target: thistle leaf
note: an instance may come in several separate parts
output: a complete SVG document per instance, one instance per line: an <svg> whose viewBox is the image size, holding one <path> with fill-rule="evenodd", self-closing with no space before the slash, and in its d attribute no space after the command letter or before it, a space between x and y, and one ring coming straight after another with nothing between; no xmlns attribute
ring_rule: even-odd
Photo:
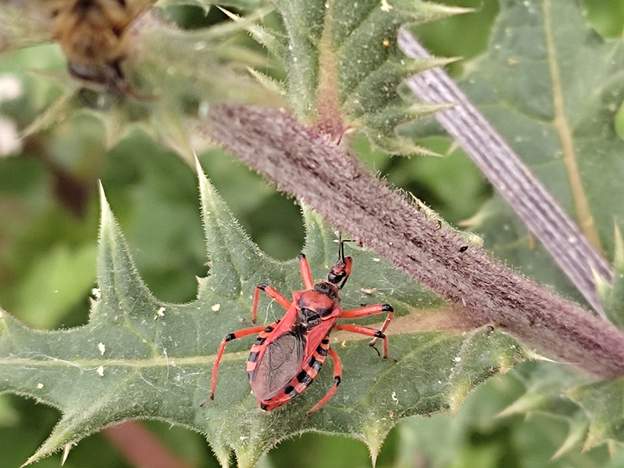
<svg viewBox="0 0 624 468"><path fill-rule="evenodd" d="M602 278L597 278L598 290L604 306L606 314L611 321L620 328L624 328L624 240L620 228L616 225L614 229L614 251L613 270L614 274L613 281L609 282Z"/></svg>
<svg viewBox="0 0 624 468"><path fill-rule="evenodd" d="M582 2L562 0L530 0L523 2L503 0L491 34L489 47L485 54L466 64L467 73L460 82L461 87L566 211L592 243L611 259L615 248L613 233L614 222L621 230L624 217L624 207L615 201L623 196L621 181L624 175L621 159L624 143L615 130L614 119L624 97L624 78L621 65L624 60L624 50L621 39L603 39L593 30L582 10ZM484 235L486 245L491 245L495 253L543 283L551 284L564 293L577 297L577 293L543 249L500 198L496 198L484 208L484 213L475 229Z"/></svg>
<svg viewBox="0 0 624 468"><path fill-rule="evenodd" d="M286 76L286 90L291 105L300 118L339 140L346 131L358 130L364 133L377 145L387 151L402 154L422 153L422 148L418 147L408 138L401 136L400 129L402 125L430 112L431 109L404 101L398 89L405 78L425 69L446 64L451 60L434 58L426 61L413 61L404 56L397 48L396 37L400 27L446 17L468 10L413 0L367 0L354 3L342 0L285 1L278 0L273 2L280 19L278 25L251 25L245 28L276 57Z"/></svg>
<svg viewBox="0 0 624 468"><path fill-rule="evenodd" d="M408 123L438 109L405 98L399 89L404 79L424 69L447 64L454 59L432 59L415 61L405 57L395 44L399 28L462 13L468 10L415 0L368 0L355 3L342 0L276 1L267 6L260 0L230 0L219 4L235 7L248 14L240 17L223 9L234 21L198 30L185 31L148 12L134 26L133 46L122 65L138 94L153 97L144 106L142 121L171 147L188 159L192 152L189 135L179 133L180 122L197 117L198 112L189 107L189 102L198 104L199 109L211 102L227 100L268 105L283 105L284 93L301 119L338 140L347 132L361 131L374 143L385 151L401 154L429 154L403 131ZM117 142L124 122L138 120L130 107L121 102L105 112L99 110L113 136L108 139ZM62 119L65 112L85 106L80 100L65 99L61 110L58 103L29 128L29 132L40 130ZM28 17L40 18L40 29L50 35L51 22L39 0L26 10L23 4L5 10ZM241 30L246 30L274 56L271 62L241 39ZM211 0L162 0L156 6L193 5L208 9L215 3ZM284 74L284 91L270 77L277 74ZM257 71L250 77L247 69L270 71L276 66L282 69L272 74ZM0 5L0 16L5 11ZM274 7L276 14L269 16Z"/></svg>
<svg viewBox="0 0 624 468"><path fill-rule="evenodd" d="M413 414L429 414L457 406L465 394L486 378L526 358L522 349L506 335L486 329L472 330L460 335L456 326L439 332L425 326L431 318L448 316L440 301L382 260L355 246L348 248L356 266L343 296L343 307L356 307L363 303L391 302L400 316L391 339L392 360L382 360L358 337L335 334L332 343L344 362L343 384L335 398L319 413L306 417L306 411L320 398L331 384L331 369L324 369L310 389L280 410L266 413L258 409L249 388L244 369L249 342L234 342L225 355L215 400L200 408L207 395L211 368L219 341L225 334L248 324L252 290L258 282L269 282L286 294L301 287L296 261L279 262L268 257L251 241L198 167L206 247L209 260L209 275L201 280L197 300L187 304L171 304L160 301L149 291L136 269L129 248L102 191L101 198L101 223L97 267L98 290L94 293L89 322L77 328L45 332L30 330L4 311L0 312L0 391L29 396L61 410L61 420L27 464L64 449L106 426L127 419L157 419L203 432L221 463L226 467L233 450L241 467L250 466L279 441L307 430L341 434L365 441L374 459L389 430L402 418ZM307 230L305 249L317 278L323 277L335 260L337 249L334 236L315 213L303 211ZM262 300L259 317L262 323L272 322L283 314L276 304Z"/></svg>
<svg viewBox="0 0 624 468"><path fill-rule="evenodd" d="M614 120L624 95L621 67L624 56L621 40L603 39L592 29L582 11L581 3L562 0L529 0L525 2L503 0L492 32L488 51L465 67L468 72L461 82L461 86L550 192L577 222L587 237L610 258L614 259L615 283L609 284L602 278L597 278L606 313L615 324L622 327L624 250L620 233L624 216L621 205L614 202L622 196L623 166L619 163L624 144L616 133ZM503 411L502 415L542 413L561 419L569 425L569 434L554 458L578 448L588 449L601 444L621 444L624 440L621 430L624 413L621 404L624 393L621 379L599 382L583 377L561 364L542 362L513 373L525 384L526 392ZM496 254L540 281L554 286L562 292L575 297L576 292L552 261L500 198L495 197L475 216L471 227L484 236L486 242Z"/></svg>
<svg viewBox="0 0 624 468"><path fill-rule="evenodd" d="M616 380L596 383L575 388L568 392L569 397L580 405L585 412L589 421L587 435L584 441L583 449L588 450L600 444L608 442L614 442L620 445L624 442L624 407L622 403L624 392L624 379L614 379Z"/></svg>

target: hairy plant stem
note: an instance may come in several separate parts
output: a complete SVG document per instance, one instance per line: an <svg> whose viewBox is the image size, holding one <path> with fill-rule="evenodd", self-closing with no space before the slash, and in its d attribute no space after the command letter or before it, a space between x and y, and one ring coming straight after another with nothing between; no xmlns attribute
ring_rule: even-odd
<svg viewBox="0 0 624 468"><path fill-rule="evenodd" d="M452 107L436 112L435 117L445 130L457 141L528 228L541 242L559 266L594 309L606 319L597 291L595 273L610 282L614 276L608 264L553 198L524 164L520 158L489 123L448 75L440 68L425 71L408 80L408 86L418 99L428 104L453 103ZM400 30L398 43L407 56L417 59L432 58L429 54L407 30ZM588 232L597 245L597 238L593 230ZM586 208L582 212L587 212L585 197L580 205Z"/></svg>
<svg viewBox="0 0 624 468"><path fill-rule="evenodd" d="M305 127L284 111L254 107L224 105L213 107L201 129L242 161L274 182L280 190L294 195L301 201L316 210L337 228L353 235L371 249L450 302L462 305L469 318L476 326L490 324L514 335L527 344L547 354L573 364L594 375L608 377L624 375L624 335L609 323L592 316L577 305L558 296L552 291L516 274L491 257L481 248L467 244L461 235L430 218L402 195L371 175L354 157L319 133Z"/></svg>

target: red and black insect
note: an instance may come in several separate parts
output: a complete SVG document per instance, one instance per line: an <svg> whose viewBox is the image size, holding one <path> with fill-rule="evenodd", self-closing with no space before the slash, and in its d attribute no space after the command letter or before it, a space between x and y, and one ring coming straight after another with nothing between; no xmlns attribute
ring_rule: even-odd
<svg viewBox="0 0 624 468"><path fill-rule="evenodd" d="M218 378L218 372L226 345L233 340L258 333L256 341L251 348L246 367L252 390L261 409L270 411L283 405L306 389L317 376L328 355L333 360L334 383L323 398L310 409L309 413L318 411L334 396L341 381L342 367L339 355L331 348L329 337L332 330L343 330L372 337L370 344L373 348L377 339L383 339L383 357L388 358L388 339L385 332L393 317L393 308L388 304L370 305L348 310L341 310L339 293L349 278L352 268L352 257L344 257L344 240L340 245L338 262L331 268L325 281L314 283L310 266L304 254L299 255L300 271L305 289L293 292L291 301L270 286L262 284L257 286L254 292L251 314L255 324L261 290L285 309L285 315L279 320L269 325L243 329L227 334L220 344L212 372L210 399L214 399ZM337 319L355 319L386 312L387 316L380 329L350 324L337 323Z"/></svg>

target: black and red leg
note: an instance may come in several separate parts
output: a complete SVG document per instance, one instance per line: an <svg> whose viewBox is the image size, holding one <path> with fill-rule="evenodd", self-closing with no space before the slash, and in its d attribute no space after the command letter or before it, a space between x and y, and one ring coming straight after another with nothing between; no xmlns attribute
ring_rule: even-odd
<svg viewBox="0 0 624 468"><path fill-rule="evenodd" d="M270 298L276 301L284 310L288 310L292 302L285 297L281 293L271 286L263 284L259 284L255 288L252 301L251 315L252 323L256 323L257 317L257 310L259 305L260 293L262 291Z"/></svg>
<svg viewBox="0 0 624 468"><path fill-rule="evenodd" d="M300 272L305 289L313 289L314 285L314 281L312 272L309 263L304 253L300 253L298 257L299 260Z"/></svg>
<svg viewBox="0 0 624 468"><path fill-rule="evenodd" d="M377 304L373 305L369 305L354 309L342 311L339 318L348 318L355 319L367 317L373 315L384 313L387 313L386 317L379 331L385 336L385 333L394 316L392 306L388 304ZM369 345L373 348L378 338L376 335L370 342ZM384 346L385 350L387 347L387 337ZM385 357L387 357L387 352L385 352Z"/></svg>
<svg viewBox="0 0 624 468"><path fill-rule="evenodd" d="M385 333L380 330L368 327L351 324L338 324L335 329L338 330L342 330L373 337L375 339L383 339L383 358L387 360L389 353L388 338ZM368 344L376 350L374 347L374 342L372 341Z"/></svg>
<svg viewBox="0 0 624 468"><path fill-rule="evenodd" d="M241 329L231 333L228 333L221 342L214 362L211 377L210 400L214 400L215 391L217 386L219 370L225 349L226 345L230 342L237 339L254 334L258 334L264 330L266 326L258 326L249 328ZM205 401L202 406L206 403Z"/></svg>
<svg viewBox="0 0 624 468"><path fill-rule="evenodd" d="M337 353L332 349L332 348L328 348L328 355L332 361L333 367L333 378L334 382L322 399L317 402L308 412L308 414L314 413L319 410L329 402L333 398L337 391L337 389L341 382L342 376L342 363Z"/></svg>

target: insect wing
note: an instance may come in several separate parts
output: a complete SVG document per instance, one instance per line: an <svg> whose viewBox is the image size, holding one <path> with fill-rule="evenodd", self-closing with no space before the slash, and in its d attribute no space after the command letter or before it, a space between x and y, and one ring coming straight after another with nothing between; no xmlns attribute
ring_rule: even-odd
<svg viewBox="0 0 624 468"><path fill-rule="evenodd" d="M305 339L301 336L290 333L286 333L278 338L268 345L256 367L254 372L251 377L251 386L254 394L259 401L265 401L270 399L280 392L297 373L301 368L305 347Z"/></svg>

